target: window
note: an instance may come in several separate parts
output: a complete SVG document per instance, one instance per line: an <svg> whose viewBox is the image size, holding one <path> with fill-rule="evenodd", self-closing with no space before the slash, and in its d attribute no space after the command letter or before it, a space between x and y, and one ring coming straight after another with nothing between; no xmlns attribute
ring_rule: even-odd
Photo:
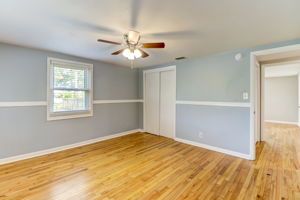
<svg viewBox="0 0 300 200"><path fill-rule="evenodd" d="M89 64L53 58L48 58L48 111L47 109L48 117L47 115L48 120L69 119L69 118L86 117L93 115L92 106L92 79L93 65Z"/></svg>

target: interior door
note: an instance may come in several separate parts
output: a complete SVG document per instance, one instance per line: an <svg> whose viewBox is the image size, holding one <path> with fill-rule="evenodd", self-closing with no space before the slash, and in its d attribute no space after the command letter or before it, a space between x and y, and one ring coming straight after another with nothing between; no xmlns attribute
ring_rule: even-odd
<svg viewBox="0 0 300 200"><path fill-rule="evenodd" d="M165 137L174 138L175 128L175 117L176 85L175 81L176 77L175 70L171 70L169 71L164 71L160 72L160 131L160 135Z"/></svg>
<svg viewBox="0 0 300 200"><path fill-rule="evenodd" d="M145 88L145 111L144 109L145 122L144 127L145 125L145 132L151 133L154 134L159 135L160 105L160 73L158 72L148 72L146 73L145 74L145 82L144 80L145 85L144 90Z"/></svg>

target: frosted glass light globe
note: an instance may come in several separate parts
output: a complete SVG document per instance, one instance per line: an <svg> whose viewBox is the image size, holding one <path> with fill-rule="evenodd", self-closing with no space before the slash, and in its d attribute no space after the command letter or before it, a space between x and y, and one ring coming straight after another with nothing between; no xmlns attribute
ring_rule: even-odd
<svg viewBox="0 0 300 200"><path fill-rule="evenodd" d="M136 58L140 58L142 55L141 51L139 49L135 49L134 52L135 59Z"/></svg>
<svg viewBox="0 0 300 200"><path fill-rule="evenodd" d="M131 53L130 49L126 48L123 52L124 53L122 53L124 57L128 58Z"/></svg>
<svg viewBox="0 0 300 200"><path fill-rule="evenodd" d="M135 58L135 57L134 53L131 53L131 51L127 58L130 60L134 60Z"/></svg>

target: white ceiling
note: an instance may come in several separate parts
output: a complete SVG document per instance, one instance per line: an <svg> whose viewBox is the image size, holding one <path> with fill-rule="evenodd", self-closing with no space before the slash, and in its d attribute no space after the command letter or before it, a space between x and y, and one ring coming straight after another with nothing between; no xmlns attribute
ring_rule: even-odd
<svg viewBox="0 0 300 200"><path fill-rule="evenodd" d="M0 0L0 41L10 43L55 51L78 56L94 59L126 66L130 65L129 61L120 55L113 57L110 53L120 48L116 46L95 42L99 38L121 42L123 33L131 29L140 31L142 35L142 42L166 42L166 49L147 49L151 57L136 60L136 65L141 67L173 62L175 57L183 56L190 57L197 57L225 51L293 39L300 37L300 0L294 0L163 0Z"/></svg>
<svg viewBox="0 0 300 200"><path fill-rule="evenodd" d="M291 76L297 75L300 74L300 61L298 61L298 63L283 64L279 64L269 65L269 66L265 68L265 77L267 78L274 77Z"/></svg>

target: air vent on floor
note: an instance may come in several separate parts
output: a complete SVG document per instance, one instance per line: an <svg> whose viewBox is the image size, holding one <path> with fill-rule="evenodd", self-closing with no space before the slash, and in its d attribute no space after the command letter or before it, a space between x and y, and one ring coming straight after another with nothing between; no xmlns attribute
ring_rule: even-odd
<svg viewBox="0 0 300 200"><path fill-rule="evenodd" d="M187 58L185 57L179 57L175 58L175 60L182 60Z"/></svg>

